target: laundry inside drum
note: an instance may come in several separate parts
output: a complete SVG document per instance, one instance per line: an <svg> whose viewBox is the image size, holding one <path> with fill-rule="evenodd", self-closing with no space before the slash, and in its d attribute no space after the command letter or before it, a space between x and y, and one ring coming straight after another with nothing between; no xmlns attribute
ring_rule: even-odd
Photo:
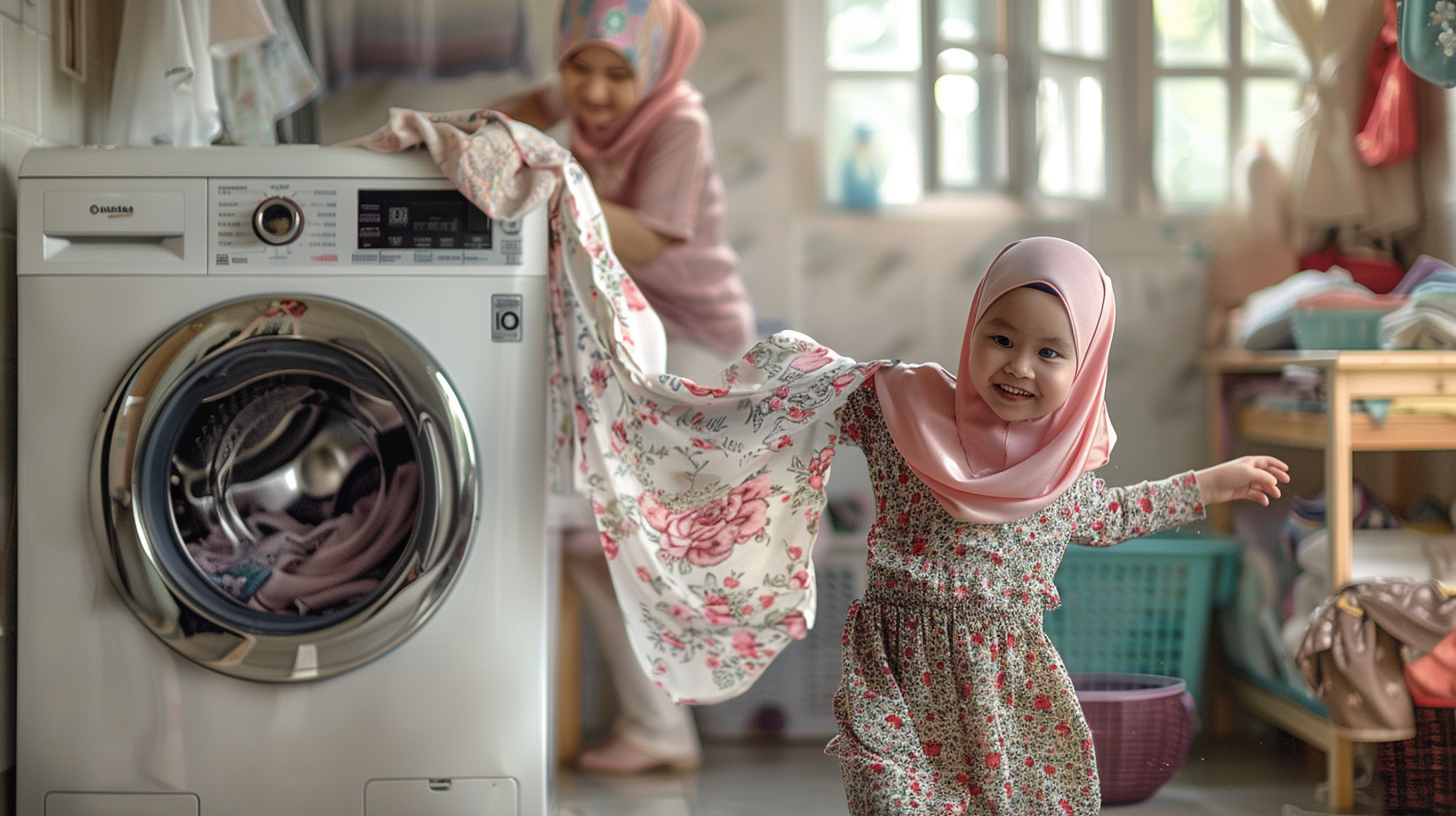
<svg viewBox="0 0 1456 816"><path fill-rule="evenodd" d="M178 542L200 575L230 602L267 616L332 616L369 601L398 564L413 532L419 505L419 461L407 425L396 404L379 391L312 371L269 375L198 402L182 429L170 463L170 510Z"/></svg>

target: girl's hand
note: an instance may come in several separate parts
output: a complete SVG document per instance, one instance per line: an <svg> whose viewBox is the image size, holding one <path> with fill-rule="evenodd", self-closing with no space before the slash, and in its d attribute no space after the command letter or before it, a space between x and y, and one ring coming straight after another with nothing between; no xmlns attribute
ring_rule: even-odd
<svg viewBox="0 0 1456 816"><path fill-rule="evenodd" d="M1278 498L1281 494L1277 484L1289 482L1288 465L1279 459L1268 456L1244 456L1196 472L1195 476L1205 505L1220 503L1240 499L1247 499L1267 506L1272 498Z"/></svg>

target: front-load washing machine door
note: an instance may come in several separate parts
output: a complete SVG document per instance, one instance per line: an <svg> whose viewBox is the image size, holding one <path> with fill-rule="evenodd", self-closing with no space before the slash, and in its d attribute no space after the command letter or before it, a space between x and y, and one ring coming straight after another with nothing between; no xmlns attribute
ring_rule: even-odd
<svg viewBox="0 0 1456 816"><path fill-rule="evenodd" d="M106 544L103 559L114 582L140 620L177 652L204 666L241 678L281 682L319 679L354 668L390 650L423 623L445 596L461 565L475 519L476 465L469 423L449 382L431 356L405 333L376 316L336 300L300 296L245 299L223 304L187 319L162 336L129 370L108 407L96 446L96 508Z"/></svg>

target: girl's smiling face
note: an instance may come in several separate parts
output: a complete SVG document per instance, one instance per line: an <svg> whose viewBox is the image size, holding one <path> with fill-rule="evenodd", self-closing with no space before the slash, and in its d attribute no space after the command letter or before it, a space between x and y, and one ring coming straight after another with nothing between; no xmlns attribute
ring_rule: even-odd
<svg viewBox="0 0 1456 816"><path fill-rule="evenodd" d="M616 51L598 44L577 49L560 63L561 84L566 106L572 117L584 127L603 127L619 121L634 109L641 97L637 76L628 62Z"/></svg>
<svg viewBox="0 0 1456 816"><path fill-rule="evenodd" d="M998 417L1007 422L1040 418L1049 414L1064 404L1070 392L1077 365L1073 329L1067 312L1060 298L1051 293L1028 287L1019 287L1006 293L992 303L976 326L968 361L968 372L977 391Z"/></svg>

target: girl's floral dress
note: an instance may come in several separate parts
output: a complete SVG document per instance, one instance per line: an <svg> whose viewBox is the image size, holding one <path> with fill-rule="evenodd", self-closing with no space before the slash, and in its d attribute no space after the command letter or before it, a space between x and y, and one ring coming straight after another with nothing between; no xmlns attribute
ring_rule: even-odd
<svg viewBox="0 0 1456 816"><path fill-rule="evenodd" d="M842 683L833 703L840 730L825 752L840 759L851 814L1004 814L1008 816L1098 814L1100 795L1091 737L1063 663L1042 627L1043 614L1060 603L1053 578L1068 543L1104 546L1204 517L1193 473L1125 488L1108 488L1092 473L1085 474L1040 513L1006 525L959 522L943 509L897 451L884 422L871 378L839 411L843 439L860 447L868 460L878 511L869 534L868 582L864 598L852 605L844 630Z"/></svg>

